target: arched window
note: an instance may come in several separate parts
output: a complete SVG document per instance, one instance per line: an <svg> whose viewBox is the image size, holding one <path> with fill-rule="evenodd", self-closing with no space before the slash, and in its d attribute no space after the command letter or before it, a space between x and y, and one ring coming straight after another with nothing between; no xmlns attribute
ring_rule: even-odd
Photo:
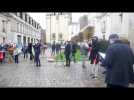
<svg viewBox="0 0 134 100"><path fill-rule="evenodd" d="M58 37L59 40L62 40L63 36L61 32Z"/></svg>
<svg viewBox="0 0 134 100"><path fill-rule="evenodd" d="M119 14L121 23L122 23L123 17L123 13L121 13Z"/></svg>
<svg viewBox="0 0 134 100"><path fill-rule="evenodd" d="M55 40L56 38L56 34L54 32L52 35L52 39Z"/></svg>

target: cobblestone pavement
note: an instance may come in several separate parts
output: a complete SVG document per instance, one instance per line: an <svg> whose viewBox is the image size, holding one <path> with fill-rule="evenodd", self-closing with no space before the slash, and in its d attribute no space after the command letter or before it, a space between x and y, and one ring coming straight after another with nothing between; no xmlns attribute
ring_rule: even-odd
<svg viewBox="0 0 134 100"><path fill-rule="evenodd" d="M41 57L42 66L40 67L36 67L32 61L26 60L25 60L21 57L19 58L21 59L20 62L22 63L16 64L6 64L0 65L0 87L105 87L104 78L103 76L99 75L101 77L98 79L94 80L90 78L90 66L92 65L87 65L87 67L86 68L82 68L81 63L71 63L71 67L66 67L61 63L47 62L46 57Z"/></svg>

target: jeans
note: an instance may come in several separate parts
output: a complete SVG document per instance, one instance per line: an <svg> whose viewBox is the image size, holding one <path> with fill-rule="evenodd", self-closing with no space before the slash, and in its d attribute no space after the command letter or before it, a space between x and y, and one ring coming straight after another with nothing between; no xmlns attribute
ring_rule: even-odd
<svg viewBox="0 0 134 100"><path fill-rule="evenodd" d="M24 52L24 60L26 58L27 60L28 56L27 52Z"/></svg>
<svg viewBox="0 0 134 100"><path fill-rule="evenodd" d="M41 65L40 62L39 54L35 54L35 60L36 66L40 66Z"/></svg>
<svg viewBox="0 0 134 100"><path fill-rule="evenodd" d="M70 66L70 60L71 62L70 58L70 55L66 55L66 66Z"/></svg>
<svg viewBox="0 0 134 100"><path fill-rule="evenodd" d="M33 60L33 55L31 51L30 54L30 60Z"/></svg>
<svg viewBox="0 0 134 100"><path fill-rule="evenodd" d="M15 63L19 64L18 63L18 55L15 55Z"/></svg>
<svg viewBox="0 0 134 100"><path fill-rule="evenodd" d="M75 55L75 53L72 53L73 61L76 62Z"/></svg>

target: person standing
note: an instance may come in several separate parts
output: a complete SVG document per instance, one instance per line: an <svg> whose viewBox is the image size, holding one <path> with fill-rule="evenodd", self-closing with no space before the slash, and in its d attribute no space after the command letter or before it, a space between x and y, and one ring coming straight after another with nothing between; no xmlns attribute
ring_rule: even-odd
<svg viewBox="0 0 134 100"><path fill-rule="evenodd" d="M12 44L9 44L8 51L9 55L8 59L9 57L9 59L8 63L12 63L13 61L13 56L14 48Z"/></svg>
<svg viewBox="0 0 134 100"><path fill-rule="evenodd" d="M81 52L83 56L82 65L83 68L86 68L85 61L86 63L86 55L87 57L89 47L87 41L85 41L81 44L80 48L81 46Z"/></svg>
<svg viewBox="0 0 134 100"><path fill-rule="evenodd" d="M32 43L29 43L28 46L28 51L30 55L30 60L34 60L33 59L32 46L33 46Z"/></svg>
<svg viewBox="0 0 134 100"><path fill-rule="evenodd" d="M28 51L28 48L25 44L22 49L24 56L24 60L26 58L27 60L28 57L28 53L27 55Z"/></svg>
<svg viewBox="0 0 134 100"><path fill-rule="evenodd" d="M70 66L70 61L71 61L70 57L71 53L71 46L70 41L68 41L65 47L65 54L66 62L66 66Z"/></svg>
<svg viewBox="0 0 134 100"><path fill-rule="evenodd" d="M40 57L41 49L41 45L38 40L38 43L34 45L35 55L35 62L37 67L40 66L41 66L40 58L38 57Z"/></svg>
<svg viewBox="0 0 134 100"><path fill-rule="evenodd" d="M55 55L55 51L56 47L55 42L53 42L52 47L52 51L51 55Z"/></svg>
<svg viewBox="0 0 134 100"><path fill-rule="evenodd" d="M43 55L45 55L45 52L47 48L47 43L44 43L43 48Z"/></svg>
<svg viewBox="0 0 134 100"><path fill-rule="evenodd" d="M57 42L55 48L56 46L56 54L59 54L59 44Z"/></svg>
<svg viewBox="0 0 134 100"><path fill-rule="evenodd" d="M109 36L109 39L110 45L107 50L106 52L106 56L103 62L102 63L102 67L103 65L106 69L106 76L105 81L107 85L107 88L124 88L129 87L130 82L131 83L134 83L134 75L133 68L134 60L134 56L132 51L129 45L125 43L124 43L120 40L118 35L117 34L113 34Z"/></svg>
<svg viewBox="0 0 134 100"><path fill-rule="evenodd" d="M98 51L99 53L99 48L98 37L93 37L92 40L92 44L91 49L92 47L91 51L90 56L92 66L91 67L91 71L92 71L90 75L93 77L91 78L97 78L98 76L98 67L100 66L96 65L99 63L99 55Z"/></svg>
<svg viewBox="0 0 134 100"><path fill-rule="evenodd" d="M14 57L15 63L19 64L17 63L19 63L18 58L19 54L19 50L17 46L15 46L14 51L13 55L14 53Z"/></svg>
<svg viewBox="0 0 134 100"><path fill-rule="evenodd" d="M76 43L73 42L72 45L72 55L74 63L76 62L75 55L77 50L77 46Z"/></svg>

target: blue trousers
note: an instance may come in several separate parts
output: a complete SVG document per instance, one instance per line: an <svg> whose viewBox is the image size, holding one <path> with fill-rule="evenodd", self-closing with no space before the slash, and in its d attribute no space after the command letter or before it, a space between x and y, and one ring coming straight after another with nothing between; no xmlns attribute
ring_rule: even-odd
<svg viewBox="0 0 134 100"><path fill-rule="evenodd" d="M35 60L36 66L40 66L41 64L40 65L40 60L39 55L41 54L35 54Z"/></svg>
<svg viewBox="0 0 134 100"><path fill-rule="evenodd" d="M17 63L19 63L18 60L18 55L15 55L15 63L19 64Z"/></svg>

